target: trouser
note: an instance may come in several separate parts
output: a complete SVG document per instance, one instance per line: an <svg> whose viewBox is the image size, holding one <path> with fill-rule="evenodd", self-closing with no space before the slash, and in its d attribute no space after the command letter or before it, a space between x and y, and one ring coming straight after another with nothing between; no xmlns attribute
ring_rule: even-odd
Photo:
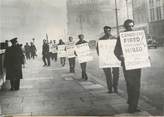
<svg viewBox="0 0 164 117"><path fill-rule="evenodd" d="M31 52L31 58L33 58L34 60L35 56L35 52Z"/></svg>
<svg viewBox="0 0 164 117"><path fill-rule="evenodd" d="M52 59L53 61L54 57L54 55L51 51L49 54L50 54L50 59Z"/></svg>
<svg viewBox="0 0 164 117"><path fill-rule="evenodd" d="M54 53L54 56L56 62L57 60L57 53Z"/></svg>
<svg viewBox="0 0 164 117"><path fill-rule="evenodd" d="M103 68L104 73L105 73L107 84L108 90L111 91L112 91L112 86L116 92L117 91L119 78L119 68L117 67L114 68Z"/></svg>
<svg viewBox="0 0 164 117"><path fill-rule="evenodd" d="M74 68L75 70L75 57L71 58L68 58L69 62L70 70L70 72L75 72Z"/></svg>
<svg viewBox="0 0 164 117"><path fill-rule="evenodd" d="M82 71L82 78L86 80L88 79L87 72L86 74L86 69L87 63L85 61L84 63L80 63Z"/></svg>
<svg viewBox="0 0 164 117"><path fill-rule="evenodd" d="M19 90L20 84L20 79L13 79L15 80L10 80L11 88L13 90Z"/></svg>
<svg viewBox="0 0 164 117"><path fill-rule="evenodd" d="M127 87L128 99L127 103L129 104L129 110L133 110L137 109L138 101L139 101L140 91L141 73L141 69L129 70L125 70L125 67L123 67L123 70L126 83Z"/></svg>
<svg viewBox="0 0 164 117"><path fill-rule="evenodd" d="M52 61L54 58L56 62L57 60L57 53L52 53L51 55L52 57Z"/></svg>
<svg viewBox="0 0 164 117"><path fill-rule="evenodd" d="M65 66L66 57L65 59L65 57L61 57L60 60L61 65L64 66Z"/></svg>
<svg viewBox="0 0 164 117"><path fill-rule="evenodd" d="M51 66L50 65L50 58L49 54L43 55L43 59L42 57L44 64L45 65Z"/></svg>
<svg viewBox="0 0 164 117"><path fill-rule="evenodd" d="M26 59L30 59L30 53L26 53L25 56L26 54Z"/></svg>

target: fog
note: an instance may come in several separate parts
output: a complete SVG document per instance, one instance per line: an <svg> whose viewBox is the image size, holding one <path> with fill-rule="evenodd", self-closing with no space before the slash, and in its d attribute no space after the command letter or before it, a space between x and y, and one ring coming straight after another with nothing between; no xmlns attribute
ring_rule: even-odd
<svg viewBox="0 0 164 117"><path fill-rule="evenodd" d="M1 16L0 23L0 32L1 38L0 36L0 41L9 40L15 37L19 37L18 38L19 43L31 42L33 37L34 39L35 37L35 43L38 48L40 48L42 44L42 40L47 37L46 36L46 32L48 34L49 40L57 40L60 38L64 38L64 41L66 36L65 36L67 28L66 27L66 4L65 0L0 0L0 18Z"/></svg>

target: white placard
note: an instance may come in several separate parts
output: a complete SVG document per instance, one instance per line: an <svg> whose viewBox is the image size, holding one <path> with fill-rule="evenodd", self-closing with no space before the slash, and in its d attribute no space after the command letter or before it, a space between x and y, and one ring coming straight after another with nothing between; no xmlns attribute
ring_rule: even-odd
<svg viewBox="0 0 164 117"><path fill-rule="evenodd" d="M75 43L73 42L68 42L66 46L67 57L70 58L76 57L75 56Z"/></svg>
<svg viewBox="0 0 164 117"><path fill-rule="evenodd" d="M117 59L114 53L114 51L116 43L117 40L115 39L109 40L109 39L107 40L100 40L98 41L99 53L99 67L102 68L115 67L119 67L121 66L121 62Z"/></svg>
<svg viewBox="0 0 164 117"><path fill-rule="evenodd" d="M93 60L93 57L89 54L91 54L90 51L88 44L89 43L84 43L82 44L76 45L76 51L78 58L79 63L87 62Z"/></svg>
<svg viewBox="0 0 164 117"><path fill-rule="evenodd" d="M149 57L147 44L144 31L142 30L140 31L133 31L120 33L121 46L123 51L124 60L125 62L125 66L126 70L136 69L140 68L149 67L151 66Z"/></svg>
<svg viewBox="0 0 164 117"><path fill-rule="evenodd" d="M58 57L66 57L66 46L64 45L58 45Z"/></svg>

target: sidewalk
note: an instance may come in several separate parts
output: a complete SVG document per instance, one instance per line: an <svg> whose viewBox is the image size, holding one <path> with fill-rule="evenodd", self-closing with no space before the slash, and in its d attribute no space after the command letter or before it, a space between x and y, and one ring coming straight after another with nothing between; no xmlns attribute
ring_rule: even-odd
<svg viewBox="0 0 164 117"><path fill-rule="evenodd" d="M49 67L42 67L42 61L39 59L36 60L32 60L27 62L26 68L22 71L24 71L24 78L21 82L21 89L18 91L0 91L0 103L2 110L2 115L34 115L51 116L49 115L56 116L109 116L114 115L118 116L125 115L135 116L137 115L142 116L146 116L150 115L147 111L143 111L139 113L131 114L126 113L128 105L126 104L126 100L119 95L115 94L107 94L107 90L104 86L89 75L88 81L84 81L80 79L81 73L79 68L75 74L68 73L68 62L65 67L61 67L58 60L58 62L53 64ZM76 66L77 69L80 66Z"/></svg>

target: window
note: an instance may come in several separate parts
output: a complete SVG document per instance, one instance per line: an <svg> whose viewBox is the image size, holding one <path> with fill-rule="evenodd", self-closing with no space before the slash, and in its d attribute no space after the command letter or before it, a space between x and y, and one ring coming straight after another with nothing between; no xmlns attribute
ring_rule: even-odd
<svg viewBox="0 0 164 117"><path fill-rule="evenodd" d="M157 20L160 20L161 18L161 7L157 7L156 9L157 13Z"/></svg>
<svg viewBox="0 0 164 117"><path fill-rule="evenodd" d="M155 20L154 8L151 8L150 11L150 20L153 21Z"/></svg>
<svg viewBox="0 0 164 117"><path fill-rule="evenodd" d="M150 7L152 8L154 4L154 1L153 0L149 0Z"/></svg>

